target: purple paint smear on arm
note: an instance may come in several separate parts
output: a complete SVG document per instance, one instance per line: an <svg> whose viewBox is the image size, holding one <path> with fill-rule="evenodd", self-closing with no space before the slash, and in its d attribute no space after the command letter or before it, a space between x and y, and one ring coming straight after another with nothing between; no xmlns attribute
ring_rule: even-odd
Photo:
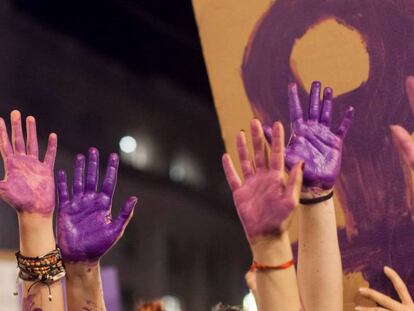
<svg viewBox="0 0 414 311"><path fill-rule="evenodd" d="M33 297L34 299L34 295L28 295L27 297L23 298L22 305L22 311L42 311L42 309L40 308L35 307L35 303Z"/></svg>
<svg viewBox="0 0 414 311"><path fill-rule="evenodd" d="M132 196L125 202L117 218L113 219L111 213L112 199L115 188L119 163L119 158L117 154L111 154L108 161L107 168L101 191L97 191L99 168L99 154L97 148L89 148L88 165L85 173L85 156L77 155L74 163L73 186L73 193L70 199L67 183L66 173L60 169L58 176L59 207L57 224L58 242L65 260L75 262L96 262L115 245L122 235L133 213L137 198Z"/></svg>

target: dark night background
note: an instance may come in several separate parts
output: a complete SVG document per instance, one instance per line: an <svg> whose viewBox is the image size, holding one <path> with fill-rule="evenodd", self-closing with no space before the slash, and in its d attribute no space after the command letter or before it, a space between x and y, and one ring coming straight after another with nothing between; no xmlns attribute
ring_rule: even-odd
<svg viewBox="0 0 414 311"><path fill-rule="evenodd" d="M7 119L11 109L19 109L25 117L30 114L37 118L39 138L44 140L51 130L59 135L59 148L56 168L70 169L73 156L79 152L86 153L89 146L96 146L101 152L101 169L109 152L119 151L119 141L124 135L136 138L137 147L133 154L121 154L122 162L114 203L114 214L123 200L132 194L139 197L138 209L122 240L103 260L103 266L116 266L119 272L123 310L133 310L134 301L171 295L181 300L182 310L207 310L218 301L239 305L247 291L244 282L244 273L248 266L250 258L246 242L233 207L231 196L222 173L220 158L224 148L209 86L196 26L190 1L133 0L65 1L4 0L0 4L0 114ZM19 247L15 211L1 203L0 232L0 248L14 250Z"/></svg>

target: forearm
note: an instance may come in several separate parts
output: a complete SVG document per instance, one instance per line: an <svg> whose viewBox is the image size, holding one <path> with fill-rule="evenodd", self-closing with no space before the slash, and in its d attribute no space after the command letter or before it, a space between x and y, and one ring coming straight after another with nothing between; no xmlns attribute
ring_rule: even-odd
<svg viewBox="0 0 414 311"><path fill-rule="evenodd" d="M286 269L276 270L270 270L256 271L257 292L256 293L260 311L297 311L302 310L297 283L294 265ZM283 233L280 237L267 240L252 245L252 250L255 261L260 264L274 266L279 266L290 261L293 257L289 238L287 233Z"/></svg>
<svg viewBox="0 0 414 311"><path fill-rule="evenodd" d="M341 311L343 307L342 268L337 233L335 214L333 199L313 205L301 205L299 211L299 244L298 277L299 287L303 303L306 311Z"/></svg>
<svg viewBox="0 0 414 311"><path fill-rule="evenodd" d="M99 262L93 263L80 262L76 263L65 263L67 275L66 280L66 288L68 311L88 310L91 311L105 311L106 309L104 301L103 291L102 287Z"/></svg>
<svg viewBox="0 0 414 311"><path fill-rule="evenodd" d="M32 257L43 256L52 251L56 248L56 244L53 232L53 221L51 216L49 217L33 214L19 214L20 252L23 256ZM30 310L30 306L41 309L43 311L57 311L64 310L64 304L61 281L57 281L53 284L49 284L52 297L51 302L49 299L49 289L47 285L39 282L33 285L33 282L23 281L23 299L22 303L23 307L23 311Z"/></svg>

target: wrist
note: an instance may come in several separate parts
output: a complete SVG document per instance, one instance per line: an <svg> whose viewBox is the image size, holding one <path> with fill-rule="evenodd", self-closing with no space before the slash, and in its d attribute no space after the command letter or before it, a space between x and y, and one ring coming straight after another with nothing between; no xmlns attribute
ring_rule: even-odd
<svg viewBox="0 0 414 311"><path fill-rule="evenodd" d="M89 280L95 280L97 276L100 276L100 261L92 262L77 262L69 261L65 262L65 266L67 277L67 282L86 282Z"/></svg>
<svg viewBox="0 0 414 311"><path fill-rule="evenodd" d="M289 236L287 232L283 232L280 236L265 236L259 237L253 240L250 244L253 256L254 261L261 264L265 265L274 266L278 266L287 262L293 258L290 242Z"/></svg>
<svg viewBox="0 0 414 311"><path fill-rule="evenodd" d="M333 191L333 188L328 189L324 189L319 187L303 187L301 191L301 198L306 199L310 199L315 198L322 197L327 195Z"/></svg>
<svg viewBox="0 0 414 311"><path fill-rule="evenodd" d="M34 214L18 213L20 245L20 251L22 255L31 257L42 256L57 248L56 247L56 243L53 231L53 217L46 217L42 215Z"/></svg>

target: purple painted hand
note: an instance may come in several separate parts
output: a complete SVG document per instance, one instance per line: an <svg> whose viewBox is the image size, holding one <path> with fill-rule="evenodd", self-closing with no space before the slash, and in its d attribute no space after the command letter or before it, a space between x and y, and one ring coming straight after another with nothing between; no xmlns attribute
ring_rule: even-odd
<svg viewBox="0 0 414 311"><path fill-rule="evenodd" d="M251 127L255 158L255 169L249 157L245 135L243 131L237 136L237 143L239 158L245 181L242 183L228 154L223 154L223 165L227 180L232 191L235 205L249 242L254 242L258 238L271 235L277 235L286 230L293 210L299 203L299 197L302 184L302 162L297 163L290 173L288 180L285 180L284 167L284 133L282 123L276 122L273 127L273 142L271 146L270 158L265 154L266 150L261 122L254 118L251 123ZM271 163L267 163L268 157Z"/></svg>
<svg viewBox="0 0 414 311"><path fill-rule="evenodd" d="M71 199L69 198L66 174L62 169L58 174L58 183L59 205L57 225L58 242L65 260L72 262L96 262L107 252L112 248L121 237L132 216L137 201L137 197L130 197L123 206L117 218L112 219L111 212L112 199L115 188L119 163L119 158L117 154L111 154L108 161L106 175L103 181L101 192L97 192L99 168L99 154L97 148L90 148L89 152L87 172L85 177L85 157L80 154L75 158L73 181L73 194Z"/></svg>
<svg viewBox="0 0 414 311"><path fill-rule="evenodd" d="M323 97L322 106L320 102L320 96L321 86L320 82L313 82L310 95L309 116L307 122L303 118L303 113L298 95L297 84L289 84L289 106L291 123L293 131L290 140L286 149L286 166L290 169L300 160L305 161L304 182L304 186L310 188L331 189L340 171L342 154L342 149L343 141L351 124L354 111L353 107L349 108L336 134L331 131L330 127L332 116L332 88L325 88ZM271 141L271 137L269 128L265 127L266 138Z"/></svg>
<svg viewBox="0 0 414 311"><path fill-rule="evenodd" d="M50 134L46 154L43 162L39 161L39 154L35 120L31 115L26 119L27 137L27 145L26 147L23 135L20 111L14 110L11 114L12 140L12 146L10 143L4 119L0 118L0 149L4 164L5 172L5 177L0 183L0 197L20 213L27 213L38 214L46 216L51 216L53 212L55 204L55 194L53 170L57 148L57 137L55 133Z"/></svg>

